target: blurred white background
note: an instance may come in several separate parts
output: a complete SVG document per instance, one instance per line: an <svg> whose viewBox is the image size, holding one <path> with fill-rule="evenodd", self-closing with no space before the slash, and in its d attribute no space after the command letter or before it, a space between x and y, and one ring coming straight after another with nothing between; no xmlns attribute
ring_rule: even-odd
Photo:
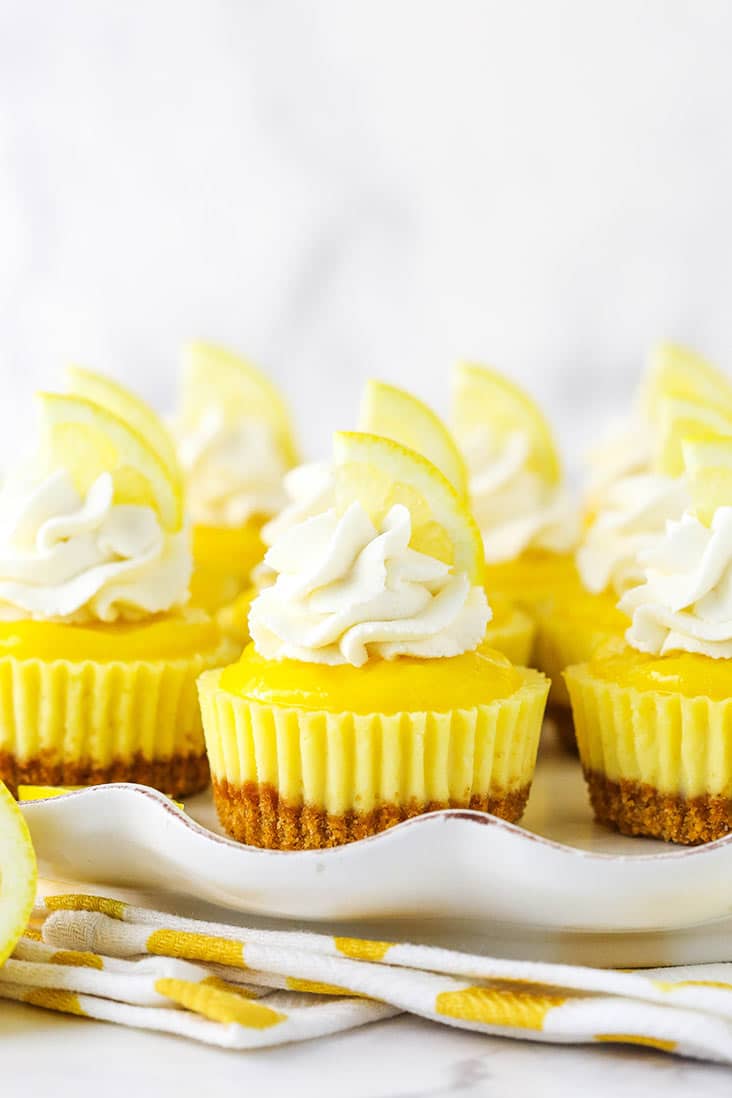
<svg viewBox="0 0 732 1098"><path fill-rule="evenodd" d="M197 336L232 345L266 367L290 392L308 453L325 452L331 427L353 425L361 380L376 374L409 385L445 410L449 365L458 355L484 359L522 379L547 403L574 458L600 423L627 401L648 346L660 336L685 340L728 366L732 347L732 5L726 0L448 0L157 0L128 4L105 0L0 0L0 456L6 458L23 438L32 388L52 386L71 359L131 380L161 408L173 405L180 343Z"/></svg>

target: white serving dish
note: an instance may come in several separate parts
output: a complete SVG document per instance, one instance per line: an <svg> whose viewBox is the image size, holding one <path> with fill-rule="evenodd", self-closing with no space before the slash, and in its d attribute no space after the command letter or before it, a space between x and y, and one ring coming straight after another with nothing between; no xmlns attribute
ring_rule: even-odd
<svg viewBox="0 0 732 1098"><path fill-rule="evenodd" d="M646 965L732 960L732 835L702 847L689 848L620 836L593 823L577 759L551 748L542 751L527 812L520 826L472 811L450 810L418 817L374 837L333 850L300 852L265 851L239 844L223 836L208 793L189 800L184 813L162 795L146 787L124 784L97 787L23 805L44 877L95 887L96 891L132 889L172 909L210 913L210 905L228 911L227 920L262 925L273 919L309 921L372 936L409 938L500 954L601 964Z"/></svg>

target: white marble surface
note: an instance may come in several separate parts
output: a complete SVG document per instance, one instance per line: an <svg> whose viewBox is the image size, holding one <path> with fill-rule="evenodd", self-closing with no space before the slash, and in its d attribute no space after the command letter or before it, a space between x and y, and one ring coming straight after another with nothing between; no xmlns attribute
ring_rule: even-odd
<svg viewBox="0 0 732 1098"><path fill-rule="evenodd" d="M235 1053L199 1047L176 1038L136 1032L101 1023L65 1018L32 1008L0 1003L0 1046L3 1098L24 1098L28 1095L121 1098L161 1095L188 1098L228 1093L233 1085L241 1095L296 1095L300 1098L520 1098L616 1098L642 1098L661 1093L667 1098L704 1094L704 1098L728 1098L732 1078L729 1069L670 1057L662 1053L611 1046L589 1051L580 1048L537 1045L460 1032L405 1016L322 1041L254 1053Z"/></svg>
<svg viewBox="0 0 732 1098"><path fill-rule="evenodd" d="M731 6L724 0L651 0L588 4L583 0L453 0L271 0L158 0L143 5L92 0L3 0L0 10L0 426L0 456L13 452L25 431L26 396L71 357L129 378L162 406L172 401L179 343L194 334L229 342L268 366L294 397L308 451L325 450L329 428L353 423L358 384L371 373L387 374L444 406L447 366L456 355L483 356L522 378L546 401L574 452L612 408L623 405L646 347L661 334L686 339L730 365L732 265L732 159L729 136Z"/></svg>

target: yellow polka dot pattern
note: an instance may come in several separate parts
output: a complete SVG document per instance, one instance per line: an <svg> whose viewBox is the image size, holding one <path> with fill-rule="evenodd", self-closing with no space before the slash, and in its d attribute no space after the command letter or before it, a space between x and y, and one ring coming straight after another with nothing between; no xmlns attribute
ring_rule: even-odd
<svg viewBox="0 0 732 1098"><path fill-rule="evenodd" d="M150 954L227 965L239 968L246 967L243 954L244 950L243 944L234 940L207 935L173 930L161 929L152 933L147 941L147 949Z"/></svg>
<svg viewBox="0 0 732 1098"><path fill-rule="evenodd" d="M394 943L389 942L342 937L335 937L334 942L338 952L352 959L375 962L383 960L389 950Z"/></svg>
<svg viewBox="0 0 732 1098"><path fill-rule="evenodd" d="M46 897L44 902L48 911L52 912L64 910L69 911L80 911L97 912L119 920L124 920L126 904L121 901L109 898L87 895L66 894Z"/></svg>
<svg viewBox="0 0 732 1098"><path fill-rule="evenodd" d="M69 967L82 967L103 970L104 966L103 958L97 954L88 951L60 950L53 954L50 959L51 963Z"/></svg>
<svg viewBox="0 0 732 1098"><path fill-rule="evenodd" d="M210 1020L225 1024L234 1024L256 1029L265 1029L277 1025L286 1020L286 1015L258 1002L243 998L235 993L203 983L198 983L172 978L161 978L156 981L155 988L158 993Z"/></svg>
<svg viewBox="0 0 732 1098"><path fill-rule="evenodd" d="M678 1042L674 1041L634 1034L612 1033L607 1034L598 1034L594 1037L597 1042L612 1043L620 1043L637 1045L652 1048L666 1052L672 1052L676 1050L678 1046Z"/></svg>
<svg viewBox="0 0 732 1098"><path fill-rule="evenodd" d="M539 994L523 990L502 990L495 988L469 987L460 991L438 993L435 1006L438 1014L458 1020L497 1026L541 1031L547 1015L550 1011L566 1002L566 996L543 993Z"/></svg>
<svg viewBox="0 0 732 1098"><path fill-rule="evenodd" d="M34 988L26 993L23 1000L29 1004L64 1013L82 1016L86 1014L76 994L66 990L47 988Z"/></svg>
<svg viewBox="0 0 732 1098"><path fill-rule="evenodd" d="M331 996L350 996L361 997L359 993L355 993L347 988L317 981L288 977L286 980L286 985L289 990L304 993Z"/></svg>

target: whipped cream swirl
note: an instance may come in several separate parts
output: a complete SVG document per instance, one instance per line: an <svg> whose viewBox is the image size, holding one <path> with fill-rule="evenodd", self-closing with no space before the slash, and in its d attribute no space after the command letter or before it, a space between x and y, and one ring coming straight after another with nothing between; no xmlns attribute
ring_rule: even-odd
<svg viewBox="0 0 732 1098"><path fill-rule="evenodd" d="M497 455L488 430L478 427L462 441L470 477L470 494L474 516L483 536L486 560L491 563L511 560L530 548L563 553L573 550L579 535L579 518L573 502L565 492L547 485L542 478L526 467L531 450L529 438L523 432L513 432L501 450Z"/></svg>
<svg viewBox="0 0 732 1098"><path fill-rule="evenodd" d="M721 507L716 511L710 527L705 526L692 513L685 513L679 521L669 521L664 534L641 554L645 572L645 582L626 593L617 605L633 619L625 639L639 651L660 655L678 651L698 653L715 658L732 659L732 507Z"/></svg>
<svg viewBox="0 0 732 1098"><path fill-rule="evenodd" d="M37 482L21 476L8 479L0 493L0 620L28 618L73 622L133 620L182 606L186 602L192 565L188 531L166 534L151 507L113 503L114 483L108 472L97 477L83 499L63 469Z"/></svg>
<svg viewBox="0 0 732 1098"><path fill-rule="evenodd" d="M287 502L281 511L262 528L261 535L265 545L270 546L288 530L309 518L324 512L334 505L334 473L332 465L326 462L308 462L295 467L285 475L282 486Z"/></svg>
<svg viewBox="0 0 732 1098"><path fill-rule="evenodd" d="M603 507L585 536L576 556L578 569L584 586L592 593L601 593L610 588L620 596L629 588L643 582L645 572L638 556L664 532L667 521L680 518L689 503L687 488L682 480L658 474L649 473L624 477L607 488Z"/></svg>
<svg viewBox="0 0 732 1098"><path fill-rule="evenodd" d="M323 513L334 505L334 473L332 465L326 462L308 462L295 467L286 474L283 481L283 489L288 502L277 515L262 527L260 534L265 546L270 547L285 533L307 519ZM275 570L268 565L265 557L252 571L252 581L257 590L273 584L277 576Z"/></svg>
<svg viewBox="0 0 732 1098"><path fill-rule="evenodd" d="M454 574L447 564L410 548L411 515L403 504L391 507L378 530L357 501L340 517L333 508L286 530L269 549L265 561L278 574L275 583L261 592L252 604L249 616L250 634L259 653L269 659L292 659L314 663L363 665L372 656L390 659L400 656L431 658L455 656L478 647L492 614L482 587L473 586L465 573Z"/></svg>
<svg viewBox="0 0 732 1098"><path fill-rule="evenodd" d="M258 420L245 420L229 424L221 409L211 408L204 412L195 430L185 433L177 430L180 460L186 475L189 508L193 521L201 524L231 526L241 525L254 516L270 516L276 514L285 504L282 482L287 466L270 426Z"/></svg>
<svg viewBox="0 0 732 1098"><path fill-rule="evenodd" d="M649 472L652 458L651 445L652 436L649 426L642 415L636 412L627 418L613 422L587 456L589 468L589 483L587 491L587 502L590 507L596 509L604 507L606 495L617 482L634 475Z"/></svg>

